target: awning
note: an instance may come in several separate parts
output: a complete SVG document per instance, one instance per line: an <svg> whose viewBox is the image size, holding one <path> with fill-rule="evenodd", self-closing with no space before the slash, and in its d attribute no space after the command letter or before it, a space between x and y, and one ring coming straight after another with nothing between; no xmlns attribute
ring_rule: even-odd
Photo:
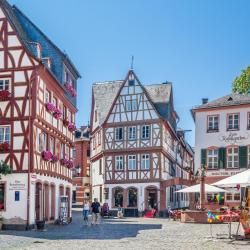
<svg viewBox="0 0 250 250"><path fill-rule="evenodd" d="M199 184L192 186L182 189L178 191L175 192L180 193L200 193L200 184ZM223 193L227 192L226 190L213 186L206 184L205 185L205 193Z"/></svg>

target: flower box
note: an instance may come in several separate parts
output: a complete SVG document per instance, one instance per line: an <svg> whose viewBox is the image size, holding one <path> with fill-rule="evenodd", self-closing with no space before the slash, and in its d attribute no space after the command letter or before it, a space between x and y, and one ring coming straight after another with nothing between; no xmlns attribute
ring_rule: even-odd
<svg viewBox="0 0 250 250"><path fill-rule="evenodd" d="M8 99L10 96L10 92L7 90L1 90L0 93L0 101L4 101Z"/></svg>
<svg viewBox="0 0 250 250"><path fill-rule="evenodd" d="M57 108L56 107L53 103L46 103L45 106L48 111L52 113L53 112L54 113L55 112Z"/></svg>
<svg viewBox="0 0 250 250"><path fill-rule="evenodd" d="M57 155L52 155L51 160L52 163L54 163L58 162L59 159Z"/></svg>
<svg viewBox="0 0 250 250"><path fill-rule="evenodd" d="M66 89L72 96L72 97L76 97L77 95L77 93L72 84L68 82L67 81L64 85Z"/></svg>
<svg viewBox="0 0 250 250"><path fill-rule="evenodd" d="M10 148L10 146L8 142L3 142L5 143L1 143L0 146L0 153L4 153L9 152Z"/></svg>
<svg viewBox="0 0 250 250"><path fill-rule="evenodd" d="M61 118L62 114L62 111L58 108L56 107L53 113L53 117L57 119Z"/></svg>
<svg viewBox="0 0 250 250"><path fill-rule="evenodd" d="M74 132L76 130L76 126L72 123L69 123L68 127L69 131Z"/></svg>
<svg viewBox="0 0 250 250"><path fill-rule="evenodd" d="M49 151L43 151L41 154L43 160L46 161L50 161L52 158L53 154Z"/></svg>

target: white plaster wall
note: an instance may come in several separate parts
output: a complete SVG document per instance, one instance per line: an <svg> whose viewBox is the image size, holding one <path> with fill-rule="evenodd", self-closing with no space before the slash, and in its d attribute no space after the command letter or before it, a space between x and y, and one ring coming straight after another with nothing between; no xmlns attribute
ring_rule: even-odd
<svg viewBox="0 0 250 250"><path fill-rule="evenodd" d="M247 113L250 112L250 108L241 107L241 108L232 109L230 108L221 110L217 110L213 111L213 110L201 112L197 112L195 116L195 167L196 171L200 166L201 160L201 149L206 148L213 146L220 147L227 147L233 143L221 141L221 136L228 136L231 132L227 130L227 114L232 113L240 113L240 131L234 131L237 135L247 137L247 139L235 144L241 146L250 144L250 132L247 128ZM207 115L215 115L219 114L219 132L215 133L207 133Z"/></svg>

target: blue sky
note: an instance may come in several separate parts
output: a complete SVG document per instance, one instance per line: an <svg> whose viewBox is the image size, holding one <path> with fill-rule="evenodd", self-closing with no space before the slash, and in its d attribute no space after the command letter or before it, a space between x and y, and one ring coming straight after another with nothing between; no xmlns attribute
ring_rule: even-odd
<svg viewBox="0 0 250 250"><path fill-rule="evenodd" d="M143 84L156 83L161 83L167 80L173 82L175 108L181 118L179 126L185 129L192 129L193 131L187 134L187 140L194 146L194 124L189 111L192 107L201 103L201 98L207 97L211 100L230 93L233 79L240 73L241 69L248 65L250 60L249 54L250 50L250 20L249 16L250 6L250 0L212 0L208 1L192 0L128 0L124 1L110 0L23 0L10 0L9 2L18 6L39 28L45 32L50 39L69 55L79 70L82 76L78 83L78 106L77 125L86 124L89 119L91 103L91 83L98 81L124 79L130 66L131 55L135 56L134 67L136 73Z"/></svg>

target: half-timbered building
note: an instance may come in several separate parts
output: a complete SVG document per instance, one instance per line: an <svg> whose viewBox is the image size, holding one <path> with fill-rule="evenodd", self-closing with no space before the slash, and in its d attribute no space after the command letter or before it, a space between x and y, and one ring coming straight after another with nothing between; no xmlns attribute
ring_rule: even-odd
<svg viewBox="0 0 250 250"><path fill-rule="evenodd" d="M175 208L188 206L188 197L184 195L177 195L175 191L190 183L190 173L193 167L193 151L185 141L183 132L177 130L178 116L174 109L173 100L173 86L168 81L162 84L142 85L132 69L126 76L125 80L95 83L93 87L91 121L91 165L92 187L92 198L96 198L102 203L107 202L110 208L115 209L119 205L125 208L126 214L134 215L138 212L155 207L162 212L169 206Z"/></svg>
<svg viewBox="0 0 250 250"><path fill-rule="evenodd" d="M48 39L46 35L15 6L10 6L6 0L0 0L0 7L0 160L13 167L13 173L8 176L3 176L0 181L1 189L0 209L4 218L4 226L10 228L17 224L28 228L35 224L35 220L55 221L59 216L59 195L68 195L70 202L72 189L72 151L74 139L76 104L76 82L79 77L79 73L66 55ZM68 203L69 217L70 215L71 202Z"/></svg>

